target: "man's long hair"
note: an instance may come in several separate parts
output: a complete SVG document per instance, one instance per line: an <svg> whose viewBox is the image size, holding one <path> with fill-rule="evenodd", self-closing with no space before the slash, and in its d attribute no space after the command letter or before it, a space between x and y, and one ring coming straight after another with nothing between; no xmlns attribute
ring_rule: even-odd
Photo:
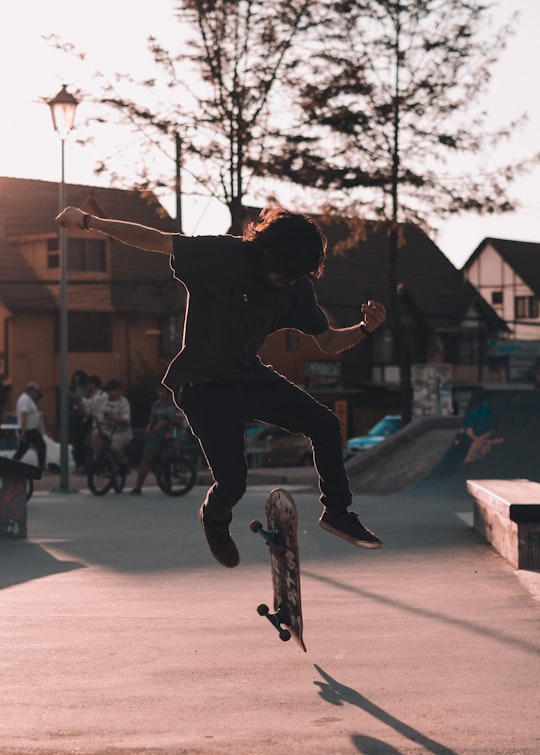
<svg viewBox="0 0 540 755"><path fill-rule="evenodd" d="M243 241L252 243L265 254L267 270L287 276L309 276L313 278L319 278L323 276L327 245L327 238L316 222L310 217L304 214L291 212L280 206L270 206L261 210L258 218L247 227L243 235Z"/></svg>

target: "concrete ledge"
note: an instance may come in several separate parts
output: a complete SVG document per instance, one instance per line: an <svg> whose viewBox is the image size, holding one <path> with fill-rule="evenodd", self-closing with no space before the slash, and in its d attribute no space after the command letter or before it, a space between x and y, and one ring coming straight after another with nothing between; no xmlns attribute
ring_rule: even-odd
<svg viewBox="0 0 540 755"><path fill-rule="evenodd" d="M515 569L540 569L540 483L522 479L513 480L467 480L467 489L473 498L474 527Z"/></svg>

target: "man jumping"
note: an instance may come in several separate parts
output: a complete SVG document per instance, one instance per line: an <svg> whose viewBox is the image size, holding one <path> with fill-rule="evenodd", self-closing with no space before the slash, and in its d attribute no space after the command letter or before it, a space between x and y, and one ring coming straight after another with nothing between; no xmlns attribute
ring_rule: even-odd
<svg viewBox="0 0 540 755"><path fill-rule="evenodd" d="M312 281L323 276L327 240L313 218L278 207L267 207L241 237L227 235L192 237L176 233L167 233L135 223L93 216L71 206L59 213L55 221L63 228L97 231L130 246L170 255L170 264L175 276L189 291L182 348L170 364L162 382L172 391L177 406L182 409L207 459L214 481L198 514L211 551L217 561L228 568L239 565L239 553L229 531L233 508L246 491L245 421L255 419L306 435L311 440L323 507L319 522L322 528L359 547L380 548L383 542L361 523L356 513L349 511L352 496L344 466L340 422L335 413L263 363L257 355L267 335L286 327L313 336L323 353L337 354L358 344L386 320L385 306L370 300L361 306L363 321L346 328L332 328L317 301Z"/></svg>

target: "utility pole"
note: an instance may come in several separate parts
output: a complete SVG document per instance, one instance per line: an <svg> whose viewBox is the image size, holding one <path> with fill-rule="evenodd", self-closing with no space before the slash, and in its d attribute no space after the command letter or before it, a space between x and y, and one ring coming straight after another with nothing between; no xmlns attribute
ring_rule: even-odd
<svg viewBox="0 0 540 755"><path fill-rule="evenodd" d="M403 426L409 423L412 417L412 394L410 353L402 322L399 271L399 195L400 144L399 140L400 128L400 76L401 58L400 41L401 27L400 18L401 8L398 2L395 8L395 71L393 117L393 134L391 188L392 212L390 236L389 242L390 246L389 252L390 260L389 279L391 306L391 320L393 335L393 361L398 364L399 370L401 414Z"/></svg>
<svg viewBox="0 0 540 755"><path fill-rule="evenodd" d="M175 134L176 156L175 161L176 170L175 177L176 212L176 217L178 225L178 231L183 234L182 211L182 184L181 180L182 160L182 138L177 130Z"/></svg>

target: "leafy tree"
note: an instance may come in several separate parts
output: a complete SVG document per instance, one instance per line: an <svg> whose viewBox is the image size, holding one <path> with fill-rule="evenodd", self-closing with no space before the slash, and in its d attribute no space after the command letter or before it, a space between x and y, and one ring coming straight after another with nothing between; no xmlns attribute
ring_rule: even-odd
<svg viewBox="0 0 540 755"><path fill-rule="evenodd" d="M192 53L179 56L176 61L194 63L201 75L205 87L198 97L199 117L206 129L206 143L198 147L198 154L208 169L203 179L207 187L212 187L212 192L224 198L232 216L231 232L241 232L243 217L242 201L253 173L251 166L257 165L264 151L266 133L274 112L270 107L270 95L278 88L287 68L295 66L293 43L313 24L316 4L311 0L278 0L269 4L258 0L181 0L178 4L178 17L196 29L198 33L191 43ZM174 61L163 50L156 48L157 55L170 66ZM216 184L216 166L219 189Z"/></svg>
<svg viewBox="0 0 540 755"><path fill-rule="evenodd" d="M488 88L493 67L511 30L511 23L493 33L485 32L492 4L465 0L355 0L339 0L331 4L336 15L326 21L324 44L313 52L294 84L299 94L296 127L288 130L286 150L265 163L266 174L284 176L297 185L318 188L338 204L387 219L397 212L401 219L425 224L429 216L444 217L469 210L481 213L502 212L515 209L508 193L513 179L532 164L530 158L489 169L486 156L493 154L496 146L513 134L523 117L493 131L486 126L487 115L474 108Z"/></svg>
<svg viewBox="0 0 540 755"><path fill-rule="evenodd" d="M410 379L406 340L401 323L398 222L411 221L425 226L427 218L471 211L482 213L504 212L515 209L508 193L513 180L539 156L504 165L490 165L487 157L493 154L498 144L512 134L520 121L490 131L486 125L486 115L474 108L489 84L493 66L511 30L511 23L495 32L485 32L492 4L465 0L339 0L332 5L336 14L327 28L325 45L309 59L310 70L296 81L301 109L296 128L287 135L285 150L265 163L266 174L284 176L296 185L310 186L325 193L327 203L356 216L377 217L388 221L391 260L389 282L396 362L400 363L403 421L410 419Z"/></svg>
<svg viewBox="0 0 540 755"><path fill-rule="evenodd" d="M100 74L102 90L95 98L99 103L116 110L121 119L162 146L176 144L175 156L177 168L182 156L189 155L190 172L207 195L218 198L226 204L231 214L231 233L241 232L244 211L242 204L256 166L263 154L270 123L279 117L274 104L271 108L271 96L278 91L283 98L282 82L287 70L296 67L295 42L316 23L317 3L312 0L275 0L271 4L260 0L176 0L176 17L180 21L179 52L168 51L154 38L149 38L149 47L162 75L135 82L130 75L118 75L112 85ZM156 185L156 175L151 180L148 168L144 165L138 181L139 188ZM160 105L148 95L159 90L168 92L168 102ZM108 159L98 166L98 172L108 171ZM133 91L135 86L135 97L125 96L124 91ZM161 177L157 182L166 183L168 179Z"/></svg>

